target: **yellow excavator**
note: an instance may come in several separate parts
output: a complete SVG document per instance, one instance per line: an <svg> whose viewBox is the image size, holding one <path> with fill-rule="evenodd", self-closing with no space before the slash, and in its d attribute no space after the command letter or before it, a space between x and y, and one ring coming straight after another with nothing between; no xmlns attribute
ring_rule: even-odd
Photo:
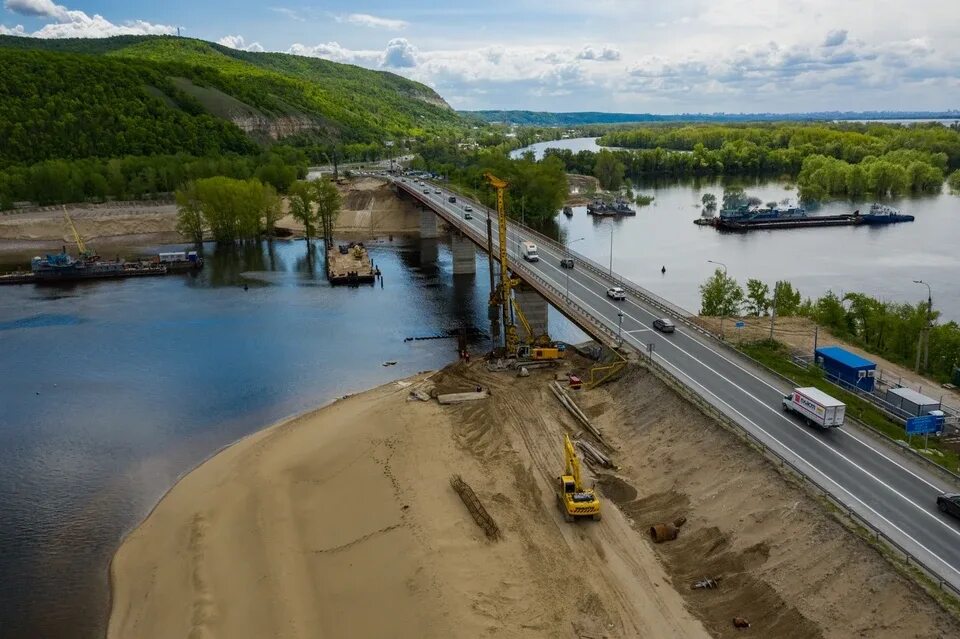
<svg viewBox="0 0 960 639"><path fill-rule="evenodd" d="M593 489L584 487L582 483L579 459L570 436L564 433L564 449L566 462L564 474L560 476L557 496L560 509L564 516L565 521L571 522L578 518L590 517L596 521L601 520L601 508L600 501Z"/></svg>

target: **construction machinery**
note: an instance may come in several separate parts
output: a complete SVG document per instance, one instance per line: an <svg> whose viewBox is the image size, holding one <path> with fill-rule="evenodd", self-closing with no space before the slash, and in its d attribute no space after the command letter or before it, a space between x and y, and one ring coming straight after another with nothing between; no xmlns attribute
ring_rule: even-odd
<svg viewBox="0 0 960 639"><path fill-rule="evenodd" d="M483 175L496 191L497 199L500 275L500 285L497 292L491 295L491 305L497 304L501 305L505 339L505 351L508 356L515 356L520 359L547 360L554 360L563 358L563 348L552 344L548 335L544 334L538 336L534 334L522 310L513 297L512 290L521 284L520 279L511 278L507 262L507 219L504 202L504 196L508 183L489 172ZM527 337L523 345L514 322L511 319L510 309L524 328Z"/></svg>
<svg viewBox="0 0 960 639"><path fill-rule="evenodd" d="M71 231L77 246L78 256L82 259L86 260L91 259L97 259L98 256L93 251L88 249L83 239L71 218L64 207L63 210L64 218L68 226Z"/></svg>
<svg viewBox="0 0 960 639"><path fill-rule="evenodd" d="M579 457L569 436L564 433L565 473L559 477L557 497L560 509L566 521L571 522L578 518L590 517L594 520L601 520L601 508L600 501L593 489L584 487L582 482Z"/></svg>
<svg viewBox="0 0 960 639"><path fill-rule="evenodd" d="M519 342L519 338L516 328L510 320L510 315L509 311L512 298L511 292L513 283L510 276L507 260L507 222L504 201L504 196L508 183L489 172L483 175L496 191L497 201L500 274L499 299L495 301L501 305L504 334L504 342L505 350L508 355L516 353Z"/></svg>

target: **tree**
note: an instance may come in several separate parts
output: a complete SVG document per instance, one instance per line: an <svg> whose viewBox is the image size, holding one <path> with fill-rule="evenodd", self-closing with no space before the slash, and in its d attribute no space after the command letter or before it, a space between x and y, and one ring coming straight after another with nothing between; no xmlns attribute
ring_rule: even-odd
<svg viewBox="0 0 960 639"><path fill-rule="evenodd" d="M705 210L710 211L716 210L717 204L717 198L715 194L711 193L706 193L702 196L701 201Z"/></svg>
<svg viewBox="0 0 960 639"><path fill-rule="evenodd" d="M182 236L189 238L196 244L202 243L205 224L203 216L202 206L198 197L195 183L191 182L175 192L175 198L178 208L176 227L177 232Z"/></svg>
<svg viewBox="0 0 960 639"><path fill-rule="evenodd" d="M747 302L747 309L750 314L758 316L767 314L771 304L769 297L769 286L758 279L748 279L746 284L747 290L746 296Z"/></svg>
<svg viewBox="0 0 960 639"><path fill-rule="evenodd" d="M338 216L341 204L341 196L335 185L332 181L321 178L311 182L317 209L317 217L324 232L324 237L328 238L332 236L334 224Z"/></svg>
<svg viewBox="0 0 960 639"><path fill-rule="evenodd" d="M594 176L598 178L601 188L611 190L615 190L619 189L622 183L625 172L625 165L617 159L613 152L603 148L597 155L593 171Z"/></svg>
<svg viewBox="0 0 960 639"><path fill-rule="evenodd" d="M728 187L723 190L722 203L723 209L736 209L746 204L747 200L743 187Z"/></svg>
<svg viewBox="0 0 960 639"><path fill-rule="evenodd" d="M317 222L317 214L314 206L315 198L315 190L310 182L297 182L288 189L288 199L290 214L299 222L304 226L305 237L308 241L314 234L314 229Z"/></svg>
<svg viewBox="0 0 960 639"><path fill-rule="evenodd" d="M742 304L744 295L743 291L734 278L728 276L721 268L717 268L714 274L703 283L700 287L702 301L700 314L707 316L724 316L737 314Z"/></svg>
<svg viewBox="0 0 960 639"><path fill-rule="evenodd" d="M774 312L779 316L793 316L799 314L801 303L801 295L799 291L794 289L790 282L784 280L775 282L772 304L774 308Z"/></svg>
<svg viewBox="0 0 960 639"><path fill-rule="evenodd" d="M955 170L949 177L947 181L949 187L952 193L960 196L960 170Z"/></svg>

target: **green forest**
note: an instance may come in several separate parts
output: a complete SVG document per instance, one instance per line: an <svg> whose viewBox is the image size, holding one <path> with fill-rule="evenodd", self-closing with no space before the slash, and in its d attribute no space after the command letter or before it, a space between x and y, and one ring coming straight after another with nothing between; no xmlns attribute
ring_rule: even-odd
<svg viewBox="0 0 960 639"><path fill-rule="evenodd" d="M777 281L771 290L770 286L758 279L748 279L745 289L733 278L719 268L701 286L701 316L737 316L743 313L756 316L765 316L773 312L779 317L798 316L810 318L839 337L890 360L910 367L914 365L920 333L927 322L928 307L926 299L913 304L886 301L856 292L845 293L841 298L831 291L816 299L806 298L787 281ZM943 381L950 380L955 367L960 365L960 325L954 321L938 323L939 312L934 309L931 314L929 374Z"/></svg>
<svg viewBox="0 0 960 639"><path fill-rule="evenodd" d="M960 128L933 123L905 126L873 123L869 124L844 123L828 124L771 123L743 125L664 125L614 129L600 138L601 144L624 149L612 151L629 177L657 175L678 176L785 176L796 179L802 199L810 201L869 194L879 196L939 192L948 174L951 184L960 181L955 172L960 168ZM593 175L596 153L549 150L550 154L560 158L569 170Z"/></svg>
<svg viewBox="0 0 960 639"><path fill-rule="evenodd" d="M465 128L465 121L428 87L392 74L316 59L273 53L250 53L187 38L126 36L102 39L49 40L0 36L0 141L0 209L25 200L46 203L113 197L144 197L171 192L187 180L218 175L242 179L257 177L283 192L285 176L277 175L276 158L290 159L294 176L309 162L367 160L384 156L389 141L402 142ZM274 152L277 134L285 147L296 146L299 151L293 158L287 151ZM246 133L234 121L245 124Z"/></svg>

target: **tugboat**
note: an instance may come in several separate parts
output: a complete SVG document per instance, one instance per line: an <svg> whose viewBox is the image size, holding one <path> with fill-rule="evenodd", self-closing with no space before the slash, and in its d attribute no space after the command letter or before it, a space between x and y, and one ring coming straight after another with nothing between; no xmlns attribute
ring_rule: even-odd
<svg viewBox="0 0 960 639"><path fill-rule="evenodd" d="M903 214L896 208L876 203L871 205L869 213L863 214L855 213L854 215L859 217L860 223L870 225L879 225L903 222L910 222L915 220L914 215Z"/></svg>

